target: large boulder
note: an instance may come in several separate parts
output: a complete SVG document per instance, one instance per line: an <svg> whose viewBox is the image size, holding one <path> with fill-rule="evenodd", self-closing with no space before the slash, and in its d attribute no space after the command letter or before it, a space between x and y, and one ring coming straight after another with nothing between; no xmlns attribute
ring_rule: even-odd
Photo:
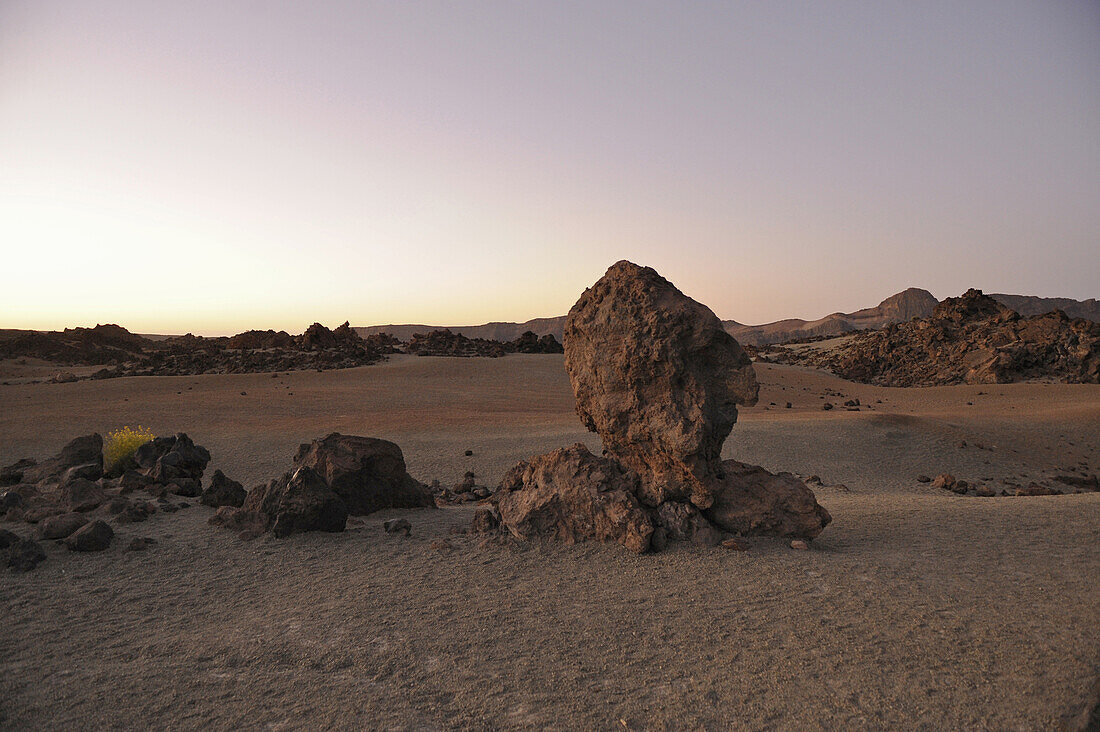
<svg viewBox="0 0 1100 732"><path fill-rule="evenodd" d="M362 515L388 508L434 507L435 503L429 490L408 474L401 449L395 443L380 439L332 433L322 439L301 445L294 459L294 467L306 467L316 471L342 500L351 515Z"/></svg>
<svg viewBox="0 0 1100 732"><path fill-rule="evenodd" d="M729 460L722 463L723 477L718 483L721 487L712 506L704 512L705 516L718 527L730 532L743 535L766 534L809 539L816 538L831 520L830 514L817 503L814 493L799 479L789 473L772 474L763 468Z"/></svg>
<svg viewBox="0 0 1100 732"><path fill-rule="evenodd" d="M241 511L255 511L265 515L271 532L278 537L284 537L294 533L312 531L340 532L344 530L348 514L347 507L341 498L329 488L324 479L310 467L300 467L292 473L287 473L251 490L242 507Z"/></svg>
<svg viewBox="0 0 1100 732"><path fill-rule="evenodd" d="M22 471L21 482L35 483L47 480L60 480L71 468L79 468L78 475L95 481L102 474L103 462L103 439L97 432L90 435L78 437L66 444L58 455L50 459L34 465L25 466ZM78 477L75 473L72 477Z"/></svg>
<svg viewBox="0 0 1100 732"><path fill-rule="evenodd" d="M715 491L708 477L719 472L721 446L737 420L737 405L755 405L759 386L749 357L710 309L685 295L652 269L620 260L600 280L584 292L568 314L564 328L565 362L577 402L577 412L588 429L598 433L608 454L639 473L642 481L639 497L652 507L668 500L688 499L702 509L711 506Z"/></svg>
<svg viewBox="0 0 1100 732"><path fill-rule="evenodd" d="M638 477L612 460L595 456L581 443L569 448L562 448L515 465L504 478L498 497L498 506L502 523L517 537L527 539L537 536L550 536L570 543L588 540L615 541L635 552L642 553L649 548L654 526L647 512L635 497Z"/></svg>
<svg viewBox="0 0 1100 732"><path fill-rule="evenodd" d="M709 309L686 296L653 270L622 261L616 264L592 287L585 291L567 316L564 328L565 361L583 423L602 438L605 457L595 457L581 444L533 458L509 470L496 497L501 525L520 539L545 534L571 542L587 539L620 542L634 551L660 550L671 540L714 546L726 532L741 534L765 533L813 539L831 519L804 483L788 474L773 475L762 469L720 459L722 447L737 418L737 405L755 404L759 387L749 358Z"/></svg>

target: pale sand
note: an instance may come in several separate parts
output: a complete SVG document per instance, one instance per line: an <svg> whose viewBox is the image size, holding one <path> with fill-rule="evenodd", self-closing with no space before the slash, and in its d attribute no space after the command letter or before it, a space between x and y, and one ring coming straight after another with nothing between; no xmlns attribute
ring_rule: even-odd
<svg viewBox="0 0 1100 732"><path fill-rule="evenodd" d="M884 390L792 367L760 366L761 405L745 410L727 445L726 455L847 485L814 489L835 520L805 554L779 540L754 539L749 553L679 547L658 555L636 556L617 546L534 543L518 551L447 533L469 522L473 508L383 512L339 535L317 534L244 542L205 523L211 512L202 506L119 528L111 550L79 556L49 545L49 559L28 575L2 574L0 602L6 627L0 638L0 728L502 728L1047 729L1079 710L1100 670L1100 494L1028 498L960 498L914 482L917 475L948 471L968 480L1043 479L1085 461L1091 473L1100 468L1100 387L1044 384ZM512 356L501 359L394 358L374 367L321 373L141 378L0 387L0 465L24 456L47 457L74 435L140 423L160 434L183 430L213 452L213 464L248 486L286 470L298 443L334 430L397 440L415 478L456 483L470 469L491 486L516 460L580 440L599 446L579 425L560 356ZM874 411L820 411L826 389L872 404ZM398 514L413 522L412 539L384 535L380 522ZM144 554L123 550L132 536L154 536L160 543ZM442 554L429 545L445 537L456 549Z"/></svg>

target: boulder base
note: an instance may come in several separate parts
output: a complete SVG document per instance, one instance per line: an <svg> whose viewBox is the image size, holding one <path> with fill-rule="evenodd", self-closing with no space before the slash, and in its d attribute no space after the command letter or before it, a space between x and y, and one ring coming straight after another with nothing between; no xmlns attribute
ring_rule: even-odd
<svg viewBox="0 0 1100 732"><path fill-rule="evenodd" d="M638 553L645 552L649 547L654 526L648 514L635 497L638 476L623 470L615 461L595 456L581 443L569 448L562 448L518 464L505 476L498 498L498 506L502 523L517 537L527 539L537 536L549 536L571 543L588 540L615 541Z"/></svg>
<svg viewBox="0 0 1100 732"><path fill-rule="evenodd" d="M255 511L265 515L271 532L278 537L284 537L294 533L309 531L339 532L344 530L348 514L347 508L342 500L328 487L323 478L310 468L301 466L293 473L288 473L252 490L248 495L242 507L243 511Z"/></svg>

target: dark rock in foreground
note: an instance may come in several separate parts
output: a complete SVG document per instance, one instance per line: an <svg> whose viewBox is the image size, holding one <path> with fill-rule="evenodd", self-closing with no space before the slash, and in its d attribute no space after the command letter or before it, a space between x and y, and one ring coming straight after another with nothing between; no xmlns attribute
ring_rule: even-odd
<svg viewBox="0 0 1100 732"><path fill-rule="evenodd" d="M242 506L247 494L242 484L227 478L221 470L216 470L213 474L210 485L201 493L200 502L205 505L217 508L224 506L238 507Z"/></svg>
<svg viewBox="0 0 1100 732"><path fill-rule="evenodd" d="M74 551L89 552L102 551L108 548L114 536L114 532L108 524L100 520L96 520L84 526L66 538L65 543L69 549Z"/></svg>
<svg viewBox="0 0 1100 732"><path fill-rule="evenodd" d="M352 436L333 433L321 439L301 445L293 462L296 467L307 467L315 470L344 502L350 515L363 515L387 508L410 508L435 507L435 502L427 488L408 475L401 448L395 443L376 438Z"/></svg>
<svg viewBox="0 0 1100 732"><path fill-rule="evenodd" d="M267 526L276 537L284 537L298 532L313 531L339 532L344 530L348 515L347 507L337 494L332 491L321 476L310 467L300 467L295 471L271 480L266 485L255 488L248 494L241 510L259 512L267 518Z"/></svg>

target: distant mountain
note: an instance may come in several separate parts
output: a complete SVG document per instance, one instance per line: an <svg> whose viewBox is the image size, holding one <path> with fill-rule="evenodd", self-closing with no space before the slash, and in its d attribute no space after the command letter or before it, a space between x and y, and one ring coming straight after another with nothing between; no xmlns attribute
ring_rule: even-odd
<svg viewBox="0 0 1100 732"><path fill-rule="evenodd" d="M1048 298L1033 296L1002 294L993 294L989 296L1025 317L1043 314L1056 310L1061 310L1072 318L1083 318L1096 322L1100 322L1100 301L1093 299L1081 301L1065 298Z"/></svg>
<svg viewBox="0 0 1100 732"><path fill-rule="evenodd" d="M817 320L787 319L761 325L745 325L732 320L723 321L724 328L741 343L756 346L779 343L811 337L839 335L857 330L878 329L892 323L906 322L914 318L929 318L939 301L929 291L918 288L909 288L884 300L876 306L849 313L833 313ZM448 330L467 337L503 341L513 340L529 330L540 336L550 334L561 342L565 316L552 318L539 318L520 323L497 322L474 326L447 326ZM1080 301L1064 298L1045 298L1030 296L994 294L993 298L1024 316L1043 314L1060 308L1069 316L1100 322L1100 303L1095 299ZM426 333L445 326L403 324L360 327L354 329L363 337L384 332L392 334L402 341L409 341L415 333Z"/></svg>

